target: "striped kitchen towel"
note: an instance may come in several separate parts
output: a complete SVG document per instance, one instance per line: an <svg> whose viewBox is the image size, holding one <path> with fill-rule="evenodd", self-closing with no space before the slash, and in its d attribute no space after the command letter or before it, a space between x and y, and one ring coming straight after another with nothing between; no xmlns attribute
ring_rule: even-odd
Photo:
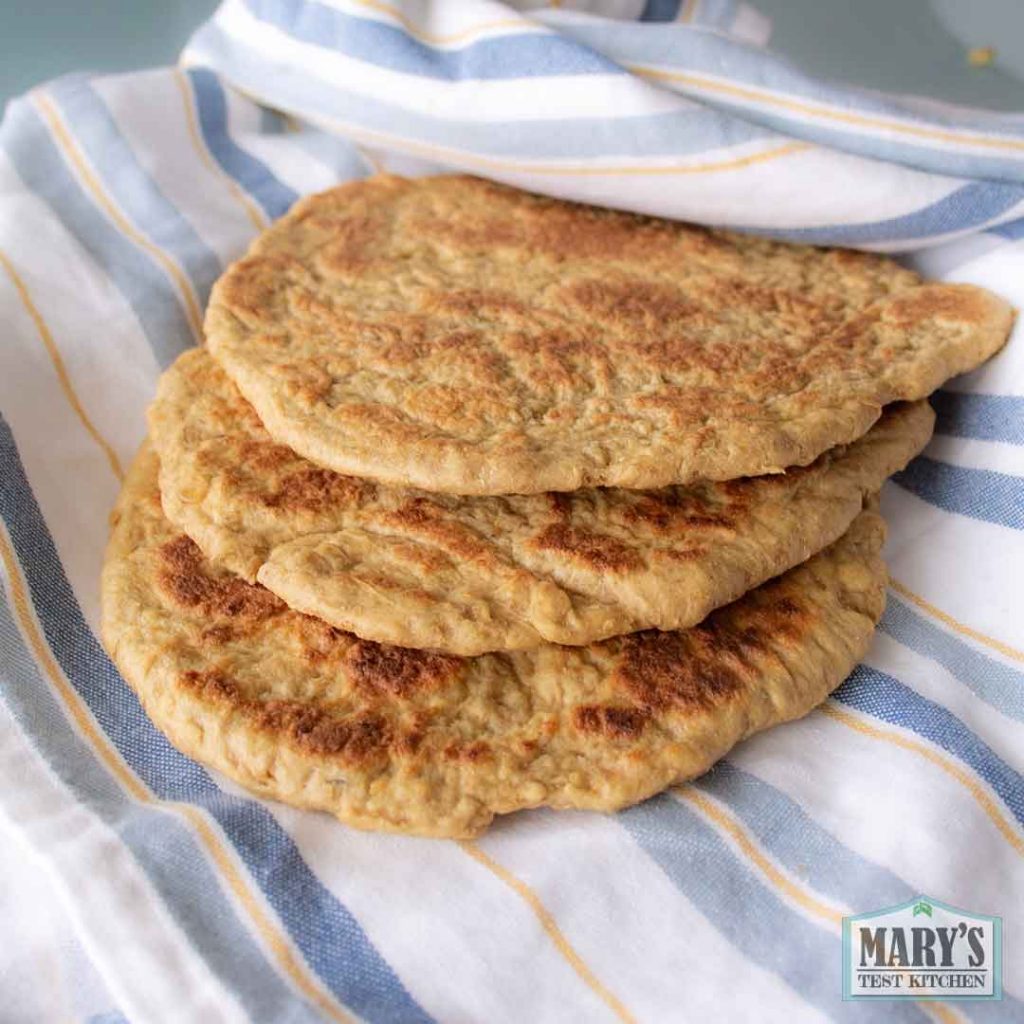
<svg viewBox="0 0 1024 1024"><path fill-rule="evenodd" d="M500 822L483 840L464 844L358 833L327 818L256 800L177 753L151 725L97 642L98 579L110 511L160 371L199 337L209 286L258 231L303 195L382 167L409 174L456 167L553 194L798 239L898 251L928 276L982 283L1024 307L1024 119L816 81L763 48L769 26L752 8L727 0L608 0L534 11L487 0L228 0L188 44L181 67L114 76L61 78L10 104L0 127L0 558L4 598L0 605L0 870L17 888L0 898L0 1019L122 1021L382 1021L1024 1020L1024 340L936 395L937 438L883 493L892 575L887 614L866 660L817 713L746 742L706 777L618 815L537 812ZM841 1002L841 918L924 896L1003 919L1003 1002L846 1004Z"/></svg>

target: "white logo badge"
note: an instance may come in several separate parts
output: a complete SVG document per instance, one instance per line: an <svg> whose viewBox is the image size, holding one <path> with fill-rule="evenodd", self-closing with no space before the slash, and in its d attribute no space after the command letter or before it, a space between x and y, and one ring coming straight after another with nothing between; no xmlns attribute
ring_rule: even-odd
<svg viewBox="0 0 1024 1024"><path fill-rule="evenodd" d="M1002 920L998 917L974 914L926 897L919 897L899 906L843 918L843 1000L910 998L920 1000L1002 999Z"/></svg>

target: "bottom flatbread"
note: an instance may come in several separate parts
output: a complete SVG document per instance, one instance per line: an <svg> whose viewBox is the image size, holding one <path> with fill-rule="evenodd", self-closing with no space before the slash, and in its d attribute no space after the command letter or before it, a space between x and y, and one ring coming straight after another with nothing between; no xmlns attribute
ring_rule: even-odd
<svg viewBox="0 0 1024 1024"><path fill-rule="evenodd" d="M818 555L714 613L698 626L675 632L645 631L578 648L556 646L463 658L367 642L289 609L273 594L209 563L190 539L169 524L160 506L157 457L145 446L131 470L116 510L103 576L103 636L111 655L152 718L177 747L261 795L328 812L357 827L435 836L468 837L484 830L495 815L537 806L614 810L703 772L745 736L806 714L845 678L866 650L885 603L884 524L874 511L861 512L844 536Z"/></svg>

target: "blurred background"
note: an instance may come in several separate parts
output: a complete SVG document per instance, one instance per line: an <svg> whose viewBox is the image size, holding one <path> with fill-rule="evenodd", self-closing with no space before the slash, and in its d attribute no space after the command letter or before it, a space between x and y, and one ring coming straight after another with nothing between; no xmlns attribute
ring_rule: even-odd
<svg viewBox="0 0 1024 1024"><path fill-rule="evenodd" d="M870 84L875 89L916 93L967 104L1007 110L1024 109L1024 3L1017 0L752 0L752 5L773 20L771 47L782 54L801 54L800 63L811 74ZM216 6L216 0L0 0L0 103L45 80L70 71L120 71L173 62L190 33ZM581 0L562 0L565 7L583 6Z"/></svg>

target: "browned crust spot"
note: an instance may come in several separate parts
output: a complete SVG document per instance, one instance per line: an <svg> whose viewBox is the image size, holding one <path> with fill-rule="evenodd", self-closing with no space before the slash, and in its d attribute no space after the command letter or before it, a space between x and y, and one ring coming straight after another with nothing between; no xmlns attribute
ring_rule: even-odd
<svg viewBox="0 0 1024 1024"><path fill-rule="evenodd" d="M394 738L394 729L383 716L374 712L361 712L348 716L340 716L329 707L318 707L306 702L283 700L258 701L245 698L236 682L222 670L214 668L202 671L186 670L180 677L181 686L206 703L218 705L244 715L256 729L284 738L291 746L308 755L340 758L351 763L366 763L387 754Z"/></svg>
<svg viewBox="0 0 1024 1024"><path fill-rule="evenodd" d="M232 266L233 273L224 277L222 281L224 296L230 304L232 313L253 324L269 323L281 305L281 283L296 274L303 274L301 264L294 257L282 254L259 254L245 257Z"/></svg>
<svg viewBox="0 0 1024 1024"><path fill-rule="evenodd" d="M283 479L273 493L262 496L262 502L266 507L288 511L304 511L317 513L342 508L356 507L373 498L376 492L376 486L368 481L335 473L329 470L310 466L289 474Z"/></svg>
<svg viewBox="0 0 1024 1024"><path fill-rule="evenodd" d="M730 607L713 614L700 625L684 632L646 631L621 638L620 658L614 677L641 708L652 713L668 711L707 712L734 699L756 679L761 668L757 666L782 641L795 640L810 631L812 615L798 603L769 585L751 613L739 618Z"/></svg>
<svg viewBox="0 0 1024 1024"><path fill-rule="evenodd" d="M298 461L298 456L290 449L285 446L276 444L267 440L258 440L250 438L242 438L237 444L237 456L240 463L250 470L272 472L284 466ZM245 408L251 410L251 406L245 403Z"/></svg>
<svg viewBox="0 0 1024 1024"><path fill-rule="evenodd" d="M235 639L236 633L234 628L230 625L215 625L204 630L201 634L201 639L204 644L215 645L223 645L228 643Z"/></svg>
<svg viewBox="0 0 1024 1024"><path fill-rule="evenodd" d="M481 540L477 533L458 522L452 520L446 512L425 497L416 497L380 517L382 522L403 532L407 531L413 534L417 542L425 540L430 542L442 551L468 561L478 561L482 563L493 561L493 550L491 545ZM402 551L403 557L420 565L427 570L441 571L447 565L446 560L435 551L420 547L408 546L404 548L396 543L395 552Z"/></svg>
<svg viewBox="0 0 1024 1024"><path fill-rule="evenodd" d="M887 322L901 328L912 328L931 319L946 318L962 322L966 331L971 325L985 323L989 313L989 302L985 293L945 290L941 288L925 287L902 294L886 306L884 315Z"/></svg>
<svg viewBox="0 0 1024 1024"><path fill-rule="evenodd" d="M687 317L697 309L696 305L675 288L638 279L615 281L589 278L575 282L562 292L568 301L585 311L609 321L664 330L674 322Z"/></svg>
<svg viewBox="0 0 1024 1024"><path fill-rule="evenodd" d="M651 716L651 712L643 708L593 704L578 706L573 713L573 722L577 729L584 733L598 735L612 739L629 740L638 738L644 730Z"/></svg>
<svg viewBox="0 0 1024 1024"><path fill-rule="evenodd" d="M427 527L445 521L442 511L427 498L419 497L412 499L388 514L388 521L397 526L417 528Z"/></svg>
<svg viewBox="0 0 1024 1024"><path fill-rule="evenodd" d="M423 300L423 308L459 317L476 317L487 318L506 313L521 317L529 310L526 304L507 293L477 289L462 289L452 292L432 293Z"/></svg>
<svg viewBox="0 0 1024 1024"><path fill-rule="evenodd" d="M486 741L479 740L466 743L454 741L446 745L442 753L445 760L463 763L476 763L490 757L492 752L490 745Z"/></svg>
<svg viewBox="0 0 1024 1024"><path fill-rule="evenodd" d="M235 576L213 577L204 572L204 560L199 548L189 537L183 535L163 544L158 550L158 584L167 596L181 607L196 611L205 616L230 619L237 622L255 623L286 611L285 603L261 586L250 584Z"/></svg>
<svg viewBox="0 0 1024 1024"><path fill-rule="evenodd" d="M358 640L348 651L345 660L346 670L354 685L365 692L388 695L401 699L407 699L424 690L435 689L456 678L463 666L463 659L425 651L384 645L369 641Z"/></svg>
<svg viewBox="0 0 1024 1024"><path fill-rule="evenodd" d="M685 637L680 634L648 631L623 640L622 656L615 677L639 706L651 713L671 710L690 711L695 710L706 711L735 697L744 687L746 679L737 665L725 660L729 647L725 641L715 636L712 630L699 627L708 635L698 640L695 636Z"/></svg>
<svg viewBox="0 0 1024 1024"><path fill-rule="evenodd" d="M648 493L638 497L624 512L624 517L628 522L650 526L660 530L679 530L685 527L689 529L730 530L736 527L739 513L749 504L748 495L741 488L732 496L727 506L716 506L692 493L673 488Z"/></svg>
<svg viewBox="0 0 1024 1024"><path fill-rule="evenodd" d="M634 550L614 538L575 528L563 523L548 525L532 539L532 545L539 550L554 551L564 554L595 569L613 572L625 572L637 569L644 564Z"/></svg>
<svg viewBox="0 0 1024 1024"><path fill-rule="evenodd" d="M326 270L341 274L346 274L363 269L372 259L374 242L381 237L383 224L381 218L362 215L338 217L318 215L314 213L307 218L317 229L330 238L330 242L321 250L320 257Z"/></svg>

